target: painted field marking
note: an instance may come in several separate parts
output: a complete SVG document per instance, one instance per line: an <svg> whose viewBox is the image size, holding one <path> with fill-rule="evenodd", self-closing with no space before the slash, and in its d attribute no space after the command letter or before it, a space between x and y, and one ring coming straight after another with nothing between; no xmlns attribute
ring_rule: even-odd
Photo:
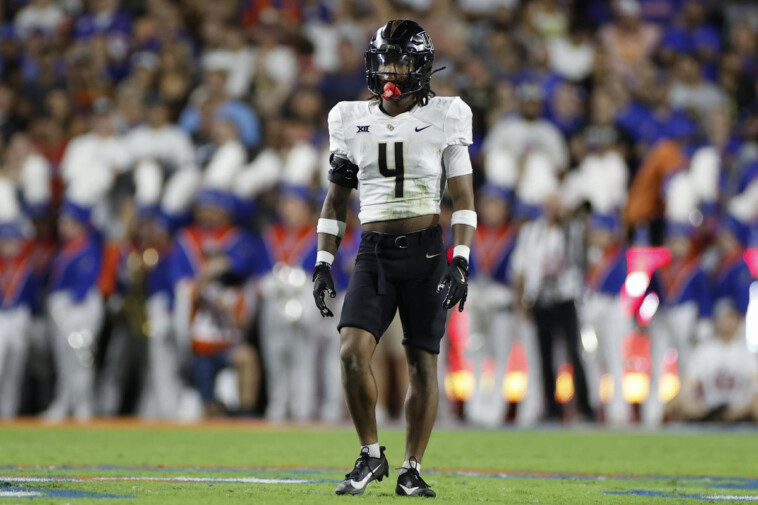
<svg viewBox="0 0 758 505"><path fill-rule="evenodd" d="M31 491L0 490L0 498L27 498L40 497L45 495L39 492Z"/></svg>
<svg viewBox="0 0 758 505"><path fill-rule="evenodd" d="M261 484L265 485L292 484L315 484L336 483L340 480L291 478L278 476L267 477L254 477L249 475L256 473L270 474L275 473L288 473L301 476L334 472L342 469L324 467L318 468L277 466L272 467L212 466L188 467L92 465L55 465L45 466L7 465L0 466L0 470L20 471L26 474L0 476L0 482L7 483L5 490L0 485L0 498L39 497L52 497L51 493L61 492L76 493L87 493L69 490L24 489L13 487L14 484L25 484L63 482L74 483L97 482L147 482L215 484ZM677 480L705 486L711 490L758 490L758 478L699 476L675 476L632 474L601 474L550 472L479 470L475 471L458 469L434 469L426 472L431 475L440 475L470 478L608 481L649 480ZM675 494L663 491L635 489L626 491L604 491L605 495L628 495L661 498L690 499L705 501L758 502L758 495L712 494ZM35 471L56 471L145 472L149 473L200 472L243 474L248 476L228 477L193 477L181 475L169 476L159 475L149 476L127 475L27 475ZM114 498L126 498L134 496L122 495L110 495ZM69 497L85 497L73 494Z"/></svg>
<svg viewBox="0 0 758 505"><path fill-rule="evenodd" d="M624 491L606 492L603 494L616 495L626 495L650 497L688 499L694 499L706 501L731 501L758 502L758 496L752 495L717 495L695 494L676 494L663 492L644 490L632 490L630 491Z"/></svg>
<svg viewBox="0 0 758 505"><path fill-rule="evenodd" d="M424 474L447 475L469 477L511 479L517 478L532 479L628 480L682 480L699 482L734 483L740 484L722 484L724 488L729 487L736 489L758 489L758 478L721 476L640 474L618 473L604 474L581 472L557 472L508 470L437 468L424 469ZM0 465L0 470L23 471L53 471L146 472L168 473L183 472L218 473L222 472L237 473L270 472L284 472L310 474L338 471L343 472L345 467L315 467L276 465L263 467L259 466L174 466L152 465Z"/></svg>
<svg viewBox="0 0 758 505"><path fill-rule="evenodd" d="M0 476L0 481L16 484L62 482L130 482L134 481L186 483L237 484L313 484L331 482L331 480L311 480L282 478L280 479L245 477L237 478L224 478L180 477L151 477L129 476L34 476L30 477L18 476Z"/></svg>
<svg viewBox="0 0 758 505"><path fill-rule="evenodd" d="M6 482L0 486L0 498L28 498L32 499L39 498L64 498L68 499L77 498L100 499L113 499L136 498L136 495L127 494L127 495L86 491L70 489L51 489L41 488L15 487Z"/></svg>

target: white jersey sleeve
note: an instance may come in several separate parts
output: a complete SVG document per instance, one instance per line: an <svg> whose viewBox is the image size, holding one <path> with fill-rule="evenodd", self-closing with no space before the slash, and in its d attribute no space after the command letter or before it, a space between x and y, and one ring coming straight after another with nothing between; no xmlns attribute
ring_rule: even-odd
<svg viewBox="0 0 758 505"><path fill-rule="evenodd" d="M462 145L467 146L473 144L472 123L472 112L469 106L458 96L452 99L444 120L444 137L446 145Z"/></svg>
<svg viewBox="0 0 758 505"><path fill-rule="evenodd" d="M448 179L459 176L470 174L474 171L473 170L467 146L463 145L450 145L445 148L442 155L443 162L447 175Z"/></svg>
<svg viewBox="0 0 758 505"><path fill-rule="evenodd" d="M331 109L328 115L328 124L329 136L330 152L339 155L346 157L352 161L345 138L343 121L339 103Z"/></svg>

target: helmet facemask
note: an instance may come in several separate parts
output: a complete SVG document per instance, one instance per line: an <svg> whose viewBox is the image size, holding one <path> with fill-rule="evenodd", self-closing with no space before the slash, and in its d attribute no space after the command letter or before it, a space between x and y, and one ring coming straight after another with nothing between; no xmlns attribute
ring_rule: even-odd
<svg viewBox="0 0 758 505"><path fill-rule="evenodd" d="M366 54L367 77L369 90L376 96L382 96L385 91L386 83L392 82L400 92L389 97L391 99L398 100L422 90L429 82L430 75L425 76L423 71L426 61L431 61L432 57L430 53L416 53L408 54L397 51L369 51Z"/></svg>

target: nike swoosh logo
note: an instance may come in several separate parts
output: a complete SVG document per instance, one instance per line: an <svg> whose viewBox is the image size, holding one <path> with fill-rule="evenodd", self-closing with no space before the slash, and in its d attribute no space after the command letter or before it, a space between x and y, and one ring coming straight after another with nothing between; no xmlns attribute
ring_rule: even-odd
<svg viewBox="0 0 758 505"><path fill-rule="evenodd" d="M428 125L424 127L423 128L415 127L415 132L419 132L424 130L432 126L433 125Z"/></svg>
<svg viewBox="0 0 758 505"><path fill-rule="evenodd" d="M466 282L465 277L460 267L457 267L458 270L461 276L461 279L464 284Z"/></svg>
<svg viewBox="0 0 758 505"><path fill-rule="evenodd" d="M417 489L419 489L418 487L414 487L410 488L405 486L401 484L398 484L404 491L406 494L411 495L416 492Z"/></svg>
<svg viewBox="0 0 758 505"><path fill-rule="evenodd" d="M427 259L430 259L441 255L441 253L439 253L431 255L429 253L425 253L427 254L425 255Z"/></svg>
<svg viewBox="0 0 758 505"><path fill-rule="evenodd" d="M375 468L371 469L372 471L370 472L360 481L351 480L351 484L354 489L362 489L368 484L370 479L381 469L381 464Z"/></svg>

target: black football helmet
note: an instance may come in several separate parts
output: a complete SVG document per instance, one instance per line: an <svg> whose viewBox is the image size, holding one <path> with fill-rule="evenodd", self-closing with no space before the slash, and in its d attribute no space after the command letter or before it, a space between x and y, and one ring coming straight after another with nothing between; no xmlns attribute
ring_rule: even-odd
<svg viewBox="0 0 758 505"><path fill-rule="evenodd" d="M419 24L410 20L392 20L377 30L371 40L369 48L365 53L367 87L374 96L382 96L386 82L393 82L401 92L390 98L399 99L422 90L431 80L434 57L434 48L431 38Z"/></svg>

